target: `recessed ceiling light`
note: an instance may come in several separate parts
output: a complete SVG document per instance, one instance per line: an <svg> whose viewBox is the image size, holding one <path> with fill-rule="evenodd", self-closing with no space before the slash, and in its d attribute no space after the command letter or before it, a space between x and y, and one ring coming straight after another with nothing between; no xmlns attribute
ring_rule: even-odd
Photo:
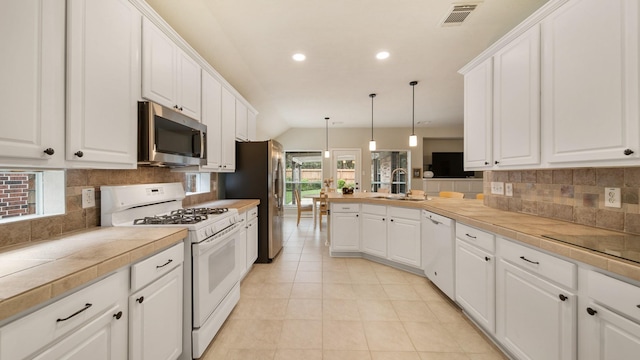
<svg viewBox="0 0 640 360"><path fill-rule="evenodd" d="M307 57L303 54L301 53L297 53L292 56L293 60L298 61L304 61L306 58Z"/></svg>
<svg viewBox="0 0 640 360"><path fill-rule="evenodd" d="M376 54L376 58L381 60L386 59L390 56L389 52L385 51L382 51Z"/></svg>

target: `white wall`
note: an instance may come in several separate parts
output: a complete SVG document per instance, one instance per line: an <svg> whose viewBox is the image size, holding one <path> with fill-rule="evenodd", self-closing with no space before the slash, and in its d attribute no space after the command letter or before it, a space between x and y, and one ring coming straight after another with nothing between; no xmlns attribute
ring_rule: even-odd
<svg viewBox="0 0 640 360"><path fill-rule="evenodd" d="M329 148L361 148L363 168L362 181L362 189L370 190L371 184L370 152L368 146L371 135L371 128L333 128L329 127ZM377 150L406 150L411 152L411 167L422 169L423 153L423 141L418 141L418 146L410 148L408 144L411 128L374 128L374 138L377 144ZM275 139L282 144L285 151L309 150L320 151L325 149L325 128L291 128ZM438 128L428 128L416 127L415 131L418 138L463 138L463 125L458 126ZM329 160L324 160L323 167L323 178L330 177ZM422 179L411 179L411 189L422 189Z"/></svg>

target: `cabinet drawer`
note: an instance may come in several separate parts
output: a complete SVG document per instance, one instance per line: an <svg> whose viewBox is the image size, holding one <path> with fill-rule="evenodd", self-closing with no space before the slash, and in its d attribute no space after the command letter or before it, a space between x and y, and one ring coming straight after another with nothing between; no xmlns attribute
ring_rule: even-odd
<svg viewBox="0 0 640 360"><path fill-rule="evenodd" d="M0 359L22 359L37 351L81 326L99 314L101 314L127 296L128 292L127 280L129 272L125 270L112 275L98 282L59 300L45 307L0 328Z"/></svg>
<svg viewBox="0 0 640 360"><path fill-rule="evenodd" d="M389 217L403 218L405 219L420 220L420 218L421 210L417 209L413 209L398 207L389 207L388 209L388 213Z"/></svg>
<svg viewBox="0 0 640 360"><path fill-rule="evenodd" d="M467 242L475 245L492 253L495 253L495 237L493 234L480 230L474 228L460 223L456 223L456 237Z"/></svg>
<svg viewBox="0 0 640 360"><path fill-rule="evenodd" d="M609 307L614 310L623 314L631 317L637 321L640 321L640 288L617 279L592 271L588 271L588 288L587 292L589 297L595 301Z"/></svg>
<svg viewBox="0 0 640 360"><path fill-rule="evenodd" d="M577 265L561 259L502 238L498 238L498 255L504 259L517 266L544 277L563 286L573 289L577 289Z"/></svg>
<svg viewBox="0 0 640 360"><path fill-rule="evenodd" d="M246 218L247 222L255 218L257 218L258 214L258 210L257 207L255 207L246 212Z"/></svg>
<svg viewBox="0 0 640 360"><path fill-rule="evenodd" d="M346 212L350 213L359 212L360 210L359 204L355 203L333 203L335 204L331 204L331 211L334 212L342 212L342 213Z"/></svg>
<svg viewBox="0 0 640 360"><path fill-rule="evenodd" d="M362 205L362 212L365 213L377 215L386 215L387 211L386 206L379 205L363 204Z"/></svg>
<svg viewBox="0 0 640 360"><path fill-rule="evenodd" d="M170 271L184 261L184 245L182 241L172 247L135 264L131 268L131 290L135 291L141 288Z"/></svg>

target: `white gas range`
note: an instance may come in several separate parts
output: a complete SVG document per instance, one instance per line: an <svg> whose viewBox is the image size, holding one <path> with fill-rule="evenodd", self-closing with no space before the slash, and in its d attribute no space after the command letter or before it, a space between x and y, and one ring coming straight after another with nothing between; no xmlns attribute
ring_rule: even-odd
<svg viewBox="0 0 640 360"><path fill-rule="evenodd" d="M184 311L183 328L191 331L183 331L183 354L180 359L196 359L200 357L237 303L240 296L239 284L240 272L237 262L240 239L238 235L243 222L236 209L218 208L182 208L182 200L185 196L181 183L165 183L121 186L101 186L101 226L162 226L183 227L188 229L188 236L185 242L184 291Z"/></svg>

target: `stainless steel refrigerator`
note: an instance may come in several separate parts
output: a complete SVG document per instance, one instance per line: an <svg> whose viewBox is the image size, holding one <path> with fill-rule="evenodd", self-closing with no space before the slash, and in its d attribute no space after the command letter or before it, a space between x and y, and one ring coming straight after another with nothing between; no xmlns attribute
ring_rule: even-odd
<svg viewBox="0 0 640 360"><path fill-rule="evenodd" d="M255 142L236 142L236 169L234 173L227 173L224 180L225 198L230 199L259 199L258 216L258 263L269 263L275 258L282 248L283 240L283 233L282 229L283 223L284 184L283 151L281 144L273 140Z"/></svg>

